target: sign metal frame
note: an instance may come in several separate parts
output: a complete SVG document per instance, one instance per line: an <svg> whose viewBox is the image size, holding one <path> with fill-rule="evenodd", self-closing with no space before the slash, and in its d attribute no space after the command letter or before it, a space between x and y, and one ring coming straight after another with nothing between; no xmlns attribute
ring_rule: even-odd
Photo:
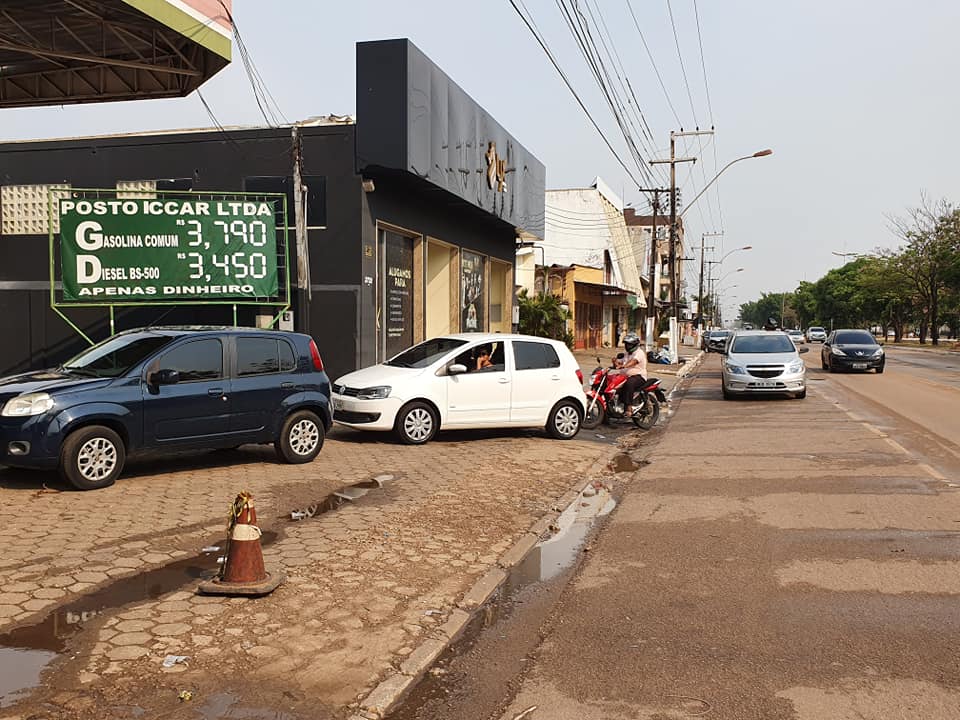
<svg viewBox="0 0 960 720"><path fill-rule="evenodd" d="M48 192L49 256L49 288L51 309L91 345L96 344L60 308L103 307L108 309L111 335L115 333L115 307L165 307L189 305L208 306L233 306L233 324L237 325L237 307L242 306L264 306L278 309L269 326L273 328L291 304L291 288L289 246L290 229L287 219L287 196L282 193L258 193L221 191L129 190L85 188L71 188L70 190L52 189ZM168 300L148 299L128 301L63 301L62 282L57 279L56 260L62 247L62 236L53 229L59 226L59 200L68 198L82 200L110 199L114 200L165 199L188 200L192 202L205 200L249 202L275 202L275 227L277 246L278 297L274 299L266 298L249 298L197 300L180 297Z"/></svg>

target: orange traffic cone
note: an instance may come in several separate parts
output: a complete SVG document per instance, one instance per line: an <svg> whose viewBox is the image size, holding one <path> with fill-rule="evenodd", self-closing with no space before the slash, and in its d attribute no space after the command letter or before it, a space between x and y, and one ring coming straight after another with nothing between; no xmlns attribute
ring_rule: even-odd
<svg viewBox="0 0 960 720"><path fill-rule="evenodd" d="M285 580L283 573L266 573L260 542L261 532L257 525L256 514L252 497L249 492L243 491L237 497L231 507L228 529L229 534L226 560L218 577L200 584L198 591L207 594L259 596L269 594Z"/></svg>

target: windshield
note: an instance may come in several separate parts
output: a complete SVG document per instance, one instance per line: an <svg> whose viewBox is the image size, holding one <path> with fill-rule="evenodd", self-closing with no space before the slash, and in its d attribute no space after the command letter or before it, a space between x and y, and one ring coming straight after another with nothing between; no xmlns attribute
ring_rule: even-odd
<svg viewBox="0 0 960 720"><path fill-rule="evenodd" d="M462 345L467 341L448 338L436 338L422 343L406 350L384 363L389 366L411 368L425 368Z"/></svg>
<svg viewBox="0 0 960 720"><path fill-rule="evenodd" d="M130 335L111 338L81 353L63 365L62 370L92 377L112 378L121 376L174 339L174 337L163 335Z"/></svg>
<svg viewBox="0 0 960 720"><path fill-rule="evenodd" d="M866 331L844 331L836 333L835 344L852 344L871 345L876 344L872 335Z"/></svg>
<svg viewBox="0 0 960 720"><path fill-rule="evenodd" d="M768 335L754 335L742 336L735 338L731 353L778 353L795 352L795 348L789 337L781 333L772 333Z"/></svg>
<svg viewBox="0 0 960 720"><path fill-rule="evenodd" d="M822 327L814 326L808 328L808 331L813 332L824 332L824 328Z"/></svg>
<svg viewBox="0 0 960 720"><path fill-rule="evenodd" d="M729 336L729 331L714 331L709 335L713 338L725 338Z"/></svg>

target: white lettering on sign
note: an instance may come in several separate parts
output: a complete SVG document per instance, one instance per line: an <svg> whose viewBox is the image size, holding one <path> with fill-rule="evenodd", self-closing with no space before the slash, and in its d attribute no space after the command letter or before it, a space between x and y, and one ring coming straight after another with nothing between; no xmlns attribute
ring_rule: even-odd
<svg viewBox="0 0 960 720"><path fill-rule="evenodd" d="M61 200L60 205L60 215L72 212L82 216L134 215L199 216L272 216L275 211L271 203L266 202L236 201L218 201L212 205L209 201L115 200Z"/></svg>

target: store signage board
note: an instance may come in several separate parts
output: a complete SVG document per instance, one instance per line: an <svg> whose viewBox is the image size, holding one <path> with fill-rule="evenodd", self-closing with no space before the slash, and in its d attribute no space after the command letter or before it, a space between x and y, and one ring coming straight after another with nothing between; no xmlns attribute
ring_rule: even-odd
<svg viewBox="0 0 960 720"><path fill-rule="evenodd" d="M118 304L154 303L168 301L230 301L271 300L279 295L276 226L277 199L189 199L142 198L60 199L59 204L61 267L64 302Z"/></svg>

